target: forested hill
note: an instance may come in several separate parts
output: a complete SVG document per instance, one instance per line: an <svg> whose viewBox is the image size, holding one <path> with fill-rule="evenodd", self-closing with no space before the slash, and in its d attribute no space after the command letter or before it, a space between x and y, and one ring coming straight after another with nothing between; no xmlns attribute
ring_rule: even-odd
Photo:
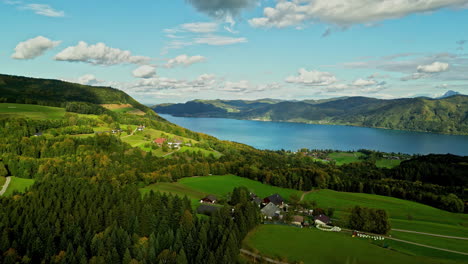
<svg viewBox="0 0 468 264"><path fill-rule="evenodd" d="M83 85L56 80L31 78L7 75L0 74L0 102L36 104L61 107L65 107L66 103L73 102L81 102L95 104L99 105L104 104L111 104L130 105L134 108L140 110L145 113L154 113L150 109L137 101L124 92L120 90L109 87L100 87Z"/></svg>
<svg viewBox="0 0 468 264"><path fill-rule="evenodd" d="M418 131L453 134L468 134L468 95L456 95L439 99L421 98L407 98L387 100L363 97L348 97L325 100L285 101L239 101L213 100L209 101L199 100L191 101L184 104L173 104L157 105L153 107L156 112L178 116L201 117L217 117L254 120L290 122L299 122L321 124L335 124Z"/></svg>

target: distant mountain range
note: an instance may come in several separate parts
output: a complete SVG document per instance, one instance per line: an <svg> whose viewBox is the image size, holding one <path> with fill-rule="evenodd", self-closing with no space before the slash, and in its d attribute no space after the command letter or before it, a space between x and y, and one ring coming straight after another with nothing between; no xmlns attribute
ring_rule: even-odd
<svg viewBox="0 0 468 264"><path fill-rule="evenodd" d="M157 113L168 114L185 117L211 117L266 121L297 122L316 124L327 124L346 125L405 130L452 134L459 134L468 135L468 96L449 91L441 99L435 99L422 97L414 98L406 98L387 100L364 97L344 97L320 100L288 101L265 99L249 101L243 100L195 100L180 104L166 104L156 105L152 107Z"/></svg>

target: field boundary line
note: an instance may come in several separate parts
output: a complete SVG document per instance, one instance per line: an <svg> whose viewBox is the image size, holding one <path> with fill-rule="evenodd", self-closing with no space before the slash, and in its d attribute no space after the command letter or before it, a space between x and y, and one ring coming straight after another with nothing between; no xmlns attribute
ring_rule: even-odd
<svg viewBox="0 0 468 264"><path fill-rule="evenodd" d="M6 191L10 183L11 179L11 177L6 177L6 180L1 190L0 191L0 196L2 196Z"/></svg>
<svg viewBox="0 0 468 264"><path fill-rule="evenodd" d="M464 240L468 240L468 238L466 237L448 236L446 235L436 234L421 232L409 230L399 229L391 229L391 231L403 232L410 233L420 234L423 235L432 236L446 238L455 239Z"/></svg>
<svg viewBox="0 0 468 264"><path fill-rule="evenodd" d="M255 258L256 259L262 259L270 263L279 264L288 264L290 263L284 262L283 262L276 260L263 256L256 254L245 249L240 249L240 251L241 253Z"/></svg>

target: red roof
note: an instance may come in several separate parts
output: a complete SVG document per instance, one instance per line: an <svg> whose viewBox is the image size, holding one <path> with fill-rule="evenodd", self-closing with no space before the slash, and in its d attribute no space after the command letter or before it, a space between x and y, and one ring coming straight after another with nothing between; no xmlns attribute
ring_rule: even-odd
<svg viewBox="0 0 468 264"><path fill-rule="evenodd" d="M154 140L154 143L158 144L162 144L167 140L165 138L158 138Z"/></svg>

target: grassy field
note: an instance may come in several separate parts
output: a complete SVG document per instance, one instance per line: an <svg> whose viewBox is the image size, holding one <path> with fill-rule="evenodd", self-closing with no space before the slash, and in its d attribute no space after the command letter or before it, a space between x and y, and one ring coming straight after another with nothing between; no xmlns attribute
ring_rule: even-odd
<svg viewBox="0 0 468 264"><path fill-rule="evenodd" d="M360 152L333 152L328 155L329 158L335 161L337 165L341 165L355 162L359 162L363 160L359 159L359 158L365 156L366 155ZM376 166L380 168L392 168L398 166L401 162L401 160L385 159L381 159L376 161Z"/></svg>
<svg viewBox="0 0 468 264"><path fill-rule="evenodd" d="M251 232L244 241L245 247L251 249L255 249L259 251L263 254L272 257L286 257L289 262L296 261L302 261L306 263L390 263L404 264L405 263L456 263L453 261L447 260L431 259L426 257L412 256L375 245L364 239L357 238L353 238L348 234L343 233L325 232L312 228L300 228L288 226L276 225L261 225Z"/></svg>
<svg viewBox="0 0 468 264"><path fill-rule="evenodd" d="M12 176L11 179L11 181L4 195L7 196L11 195L14 191L24 192L27 188L34 184L35 181L33 179L29 179L19 178Z"/></svg>
<svg viewBox="0 0 468 264"><path fill-rule="evenodd" d="M364 154L359 152L350 152L352 153L344 152L333 152L328 155L329 158L334 160L335 161L337 165L341 165L351 163L360 161L359 158L360 157L364 156Z"/></svg>
<svg viewBox="0 0 468 264"><path fill-rule="evenodd" d="M348 213L348 209L356 205L384 209L389 213L392 227L402 229L445 235L468 237L468 215L451 213L418 203L395 198L368 194L338 192L330 190L318 190L305 195L304 199L316 201L319 207L326 208L332 207L336 209L334 218L345 219ZM281 188L263 184L259 182L231 175L223 176L209 176L185 178L176 183L156 183L140 190L144 193L152 189L179 195L187 195L197 205L198 200L208 194L214 194L221 198L227 198L227 194L231 192L234 187L244 186L261 197L265 197L277 192L287 200L293 192L302 196L302 192L290 189ZM392 231L391 235L396 238L447 249L465 252L468 247L468 241L450 239ZM460 256L452 253L437 251L392 241L388 244L394 249L409 254L430 257L436 257L444 259L460 260ZM272 253L281 255L282 251L273 251ZM289 239L293 239L296 233L291 233ZM259 235L263 236L263 229L259 229ZM264 253L270 255L268 251L263 252L259 246L258 249ZM337 259L335 263L342 263L341 259ZM312 240L308 247L313 247ZM370 246L381 249L366 242Z"/></svg>
<svg viewBox="0 0 468 264"><path fill-rule="evenodd" d="M65 109L61 108L53 107L42 106L36 105L22 104L0 103L0 115L3 116L10 115L18 117L26 117L34 119L59 119L63 117L65 113Z"/></svg>

